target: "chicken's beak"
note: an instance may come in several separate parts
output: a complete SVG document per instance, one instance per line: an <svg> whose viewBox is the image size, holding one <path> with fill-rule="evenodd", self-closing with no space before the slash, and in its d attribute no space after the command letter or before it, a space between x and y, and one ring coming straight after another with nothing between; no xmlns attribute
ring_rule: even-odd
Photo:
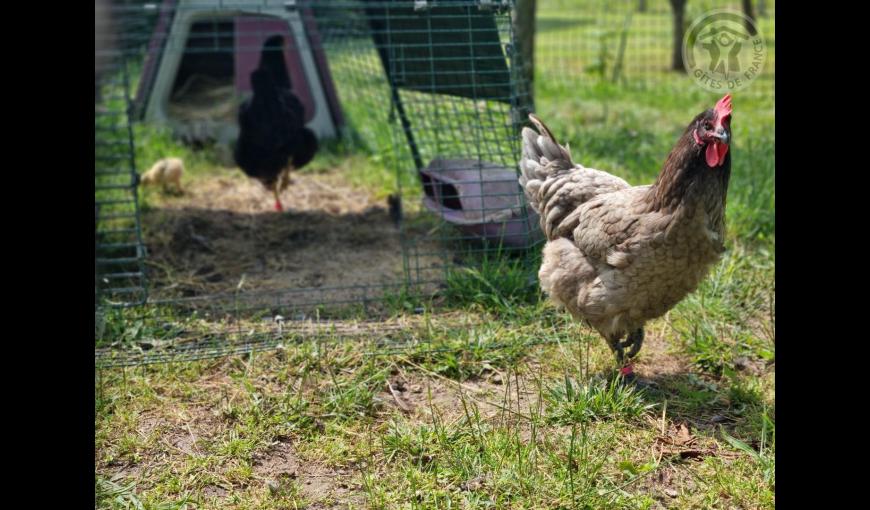
<svg viewBox="0 0 870 510"><path fill-rule="evenodd" d="M719 127L715 132L709 132L709 136L716 139L720 143L729 144L730 138L728 133L723 127Z"/></svg>

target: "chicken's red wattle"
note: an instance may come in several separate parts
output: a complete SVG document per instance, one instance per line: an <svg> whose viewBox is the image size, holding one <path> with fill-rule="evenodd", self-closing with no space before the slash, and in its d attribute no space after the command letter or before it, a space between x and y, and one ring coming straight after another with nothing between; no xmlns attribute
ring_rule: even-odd
<svg viewBox="0 0 870 510"><path fill-rule="evenodd" d="M705 154L706 161L709 167L713 167L720 166L724 163L725 157L729 149L729 145L722 143L715 142L708 144Z"/></svg>

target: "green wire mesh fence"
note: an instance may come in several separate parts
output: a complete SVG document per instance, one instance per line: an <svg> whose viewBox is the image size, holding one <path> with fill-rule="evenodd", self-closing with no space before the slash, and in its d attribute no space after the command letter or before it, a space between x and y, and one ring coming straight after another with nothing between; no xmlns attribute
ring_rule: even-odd
<svg viewBox="0 0 870 510"><path fill-rule="evenodd" d="M767 52L761 73L751 86L741 91L741 95L773 100L775 81L775 2L771 0L732 1L726 0L627 0L607 2L596 0L538 0L537 5L535 52L536 87L568 86L573 87L603 85L616 87L619 91L641 91L658 88L696 93L698 89L686 76L682 47L686 31L695 21L712 12L727 11L748 16L764 38ZM675 30L676 26L682 27L682 33ZM735 34L735 39L745 34Z"/></svg>
<svg viewBox="0 0 870 510"><path fill-rule="evenodd" d="M385 325L383 314L398 307L414 312L422 297L437 296L458 270L494 258L512 258L534 270L534 257L542 240L536 215L527 207L516 179L521 127L533 103L514 1L457 0L451 1L394 0L248 1L167 0L161 3L123 1L110 4L108 29L96 33L95 128L95 357L98 367L197 359L268 348L300 339L382 335L390 352L411 337ZM534 88L608 86L631 90L659 87L691 88L685 74L672 71L673 12L668 1L626 2L538 0L534 48ZM267 57L267 42L277 34L283 41L280 52L292 90L304 107L306 124L319 138L320 153L333 169L320 173L296 172L288 189L291 211L283 215L258 207L270 194L242 178L230 155L239 134L239 106L252 96L250 75ZM183 145L194 188L160 201L141 187L139 175L159 157L170 157ZM713 8L742 9L738 2L688 2L684 19ZM755 93L773 98L773 51ZM762 30L773 25L773 2L757 5L755 15ZM349 185L362 174L382 185L365 193Z"/></svg>
<svg viewBox="0 0 870 510"><path fill-rule="evenodd" d="M521 112L529 110L529 96L519 79L520 65L512 32L511 2L375 2L341 0L325 2L243 2L166 1L161 4L128 2L112 4L113 47L98 54L113 63L98 76L95 109L96 319L96 357L99 365L131 364L206 357L272 345L295 329L314 322L329 330L345 319L378 316L386 301L435 293L456 265L458 253L526 251L540 241L536 220L526 208L515 177ZM379 157L383 167L394 173L397 189L387 206L345 215L326 212L250 213L219 204L204 207L190 190L176 200L177 207L137 207L138 173L153 161L136 161L137 150L152 134L134 128L159 125L190 146L229 153L239 132L236 120L240 103L250 96L250 74L265 57L264 42L275 34L284 37L283 54L293 91L306 107L306 124L316 132L324 152L355 150ZM110 165L100 149L110 138L122 165ZM117 186L126 202L105 193L108 185ZM121 229L128 237L118 242L110 236ZM108 205L126 206L122 214Z"/></svg>

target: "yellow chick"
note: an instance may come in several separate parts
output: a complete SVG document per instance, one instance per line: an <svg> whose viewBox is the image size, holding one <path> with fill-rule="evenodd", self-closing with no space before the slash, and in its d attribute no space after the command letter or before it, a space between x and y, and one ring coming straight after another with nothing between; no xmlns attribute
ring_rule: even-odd
<svg viewBox="0 0 870 510"><path fill-rule="evenodd" d="M177 191L181 191L181 180L184 170L183 160L177 158L164 158L155 163L149 170L142 175L141 180L142 184L148 186L155 186L160 185L165 189L171 184Z"/></svg>

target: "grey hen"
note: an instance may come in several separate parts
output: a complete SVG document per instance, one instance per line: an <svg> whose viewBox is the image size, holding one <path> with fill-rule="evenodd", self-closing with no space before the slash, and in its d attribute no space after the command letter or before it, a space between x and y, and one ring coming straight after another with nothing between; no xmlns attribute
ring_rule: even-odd
<svg viewBox="0 0 870 510"><path fill-rule="evenodd" d="M676 143L654 184L632 187L618 177L574 163L568 150L557 142L551 131L534 114L529 117L541 133L524 128L520 182L532 207L540 214L542 227L547 237L539 277L542 288L556 304L563 306L576 318L586 322L604 337L615 354L624 375L632 375L630 360L641 350L645 322L663 315L697 287L723 252L725 203L731 167L730 144L731 97L726 95L714 107L696 116Z"/></svg>

